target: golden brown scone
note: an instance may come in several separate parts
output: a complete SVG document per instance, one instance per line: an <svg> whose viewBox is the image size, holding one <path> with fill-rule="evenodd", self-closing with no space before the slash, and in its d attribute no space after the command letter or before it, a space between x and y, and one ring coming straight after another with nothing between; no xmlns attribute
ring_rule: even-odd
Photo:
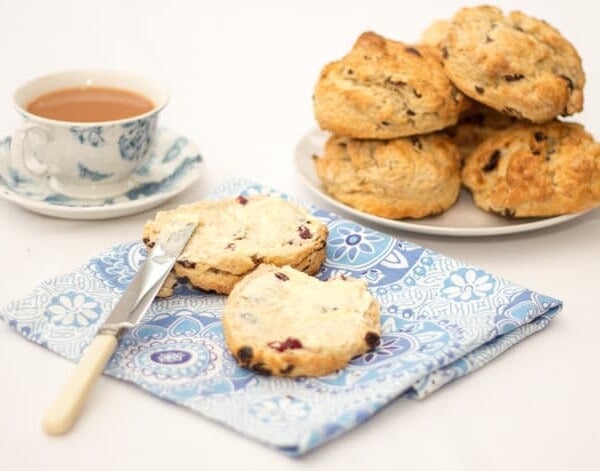
<svg viewBox="0 0 600 471"><path fill-rule="evenodd" d="M338 200L355 208L375 215L393 219L412 218L420 218L440 213L450 207L457 199L460 188L460 158L458 150L448 136L439 133L385 141L369 140L359 140L338 136L332 136L325 145L324 156L314 158L317 173L327 192Z"/></svg>
<svg viewBox="0 0 600 471"><path fill-rule="evenodd" d="M222 320L226 343L240 365L266 375L299 376L317 376L327 374L344 367L352 358L375 348L380 342L380 316L379 305L367 289L363 280L343 277L320 281L288 266L281 268L271 265L262 265L236 285L227 300Z"/></svg>
<svg viewBox="0 0 600 471"><path fill-rule="evenodd" d="M449 20L435 20L422 34L419 43L425 45L432 47L434 51L438 52L442 47L448 33L451 24Z"/></svg>
<svg viewBox="0 0 600 471"><path fill-rule="evenodd" d="M448 80L438 59L427 46L411 46L384 38L372 32L361 34L350 53L341 60L330 63L322 71L314 91L314 110L316 119L322 128L338 134L355 138L378 139L387 139L430 132L455 124L466 99Z"/></svg>
<svg viewBox="0 0 600 471"><path fill-rule="evenodd" d="M442 48L442 56L446 73L455 85L468 96L499 111L535 122L546 122L560 115L569 115L582 110L585 78L580 58L574 47L554 28L547 23L516 11L504 16L500 9L488 5L461 9L453 18Z"/></svg>
<svg viewBox="0 0 600 471"><path fill-rule="evenodd" d="M447 128L443 132L447 134L457 146L464 161L473 151L477 146L490 137L501 131L506 129L518 122L517 118L497 111L482 104L473 101L471 107L462 113L458 123L454 126Z"/></svg>
<svg viewBox="0 0 600 471"><path fill-rule="evenodd" d="M466 160L462 173L463 183L471 190L476 204L483 210L516 217L544 217L584 211L600 204L600 145L578 124L555 121L543 125L523 124L516 125L484 141Z"/></svg>
<svg viewBox="0 0 600 471"><path fill-rule="evenodd" d="M148 247L152 247L161 229L178 219L197 218L199 225L175 263L173 273L161 291L160 296L169 296L176 278L186 278L191 285L209 291L227 294L239 280L252 271L261 263L270 263L278 266L289 265L310 274L318 272L325 258L326 252L327 226L303 208L280 198L257 195L212 201L208 200L181 206L173 210L158 212L154 220L147 222L143 231L143 241Z"/></svg>

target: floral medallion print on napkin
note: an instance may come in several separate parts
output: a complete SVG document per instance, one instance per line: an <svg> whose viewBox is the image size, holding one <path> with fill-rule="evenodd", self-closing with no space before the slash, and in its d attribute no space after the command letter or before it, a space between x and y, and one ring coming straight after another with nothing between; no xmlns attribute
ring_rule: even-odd
<svg viewBox="0 0 600 471"><path fill-rule="evenodd" d="M547 326L563 305L560 301L516 285L507 280L422 247L395 238L313 207L311 211L330 226L326 262L317 277L325 279L339 272L364 279L381 306L382 342L376 350L352 360L347 368L323 377L294 379L262 376L238 366L226 347L220 320L225 297L178 285L172 298L155 300L142 322L122 337L104 373L135 384L154 395L190 409L290 455L299 455L361 424L388 403L403 394L422 399L449 382L478 369L515 344ZM0 309L0 316L25 337L73 361L78 359L145 258L146 252L140 241L115 246L72 272L45 281L25 297ZM251 182L235 179L222 184L210 197L258 194L285 195Z"/></svg>

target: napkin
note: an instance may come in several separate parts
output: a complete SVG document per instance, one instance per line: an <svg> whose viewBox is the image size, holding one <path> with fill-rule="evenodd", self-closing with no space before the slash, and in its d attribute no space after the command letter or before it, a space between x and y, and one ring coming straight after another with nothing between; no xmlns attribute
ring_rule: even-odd
<svg viewBox="0 0 600 471"><path fill-rule="evenodd" d="M300 455L357 426L402 394L421 400L444 385L485 365L511 346L547 326L563 306L559 300L516 285L503 278L409 242L403 241L311 206L310 210L328 224L329 230L326 262L317 276L325 280L338 272L364 279L381 306L382 343L376 350L354 359L347 368L323 377L282 378L262 376L238 366L226 347L220 320L226 297L178 285L172 298L155 300L141 323L121 337L117 350L106 367L105 374L132 383L154 395L187 408L290 455ZM131 242L112 247L72 272L44 281L27 296L0 308L0 317L24 337L76 362L147 255L141 242ZM227 180L210 195L215 198L236 195L269 194L288 198L279 192L245 180Z"/></svg>

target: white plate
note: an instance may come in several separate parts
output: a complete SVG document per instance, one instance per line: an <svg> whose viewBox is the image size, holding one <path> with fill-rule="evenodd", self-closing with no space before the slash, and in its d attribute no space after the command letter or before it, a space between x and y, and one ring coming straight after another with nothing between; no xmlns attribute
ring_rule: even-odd
<svg viewBox="0 0 600 471"><path fill-rule="evenodd" d="M463 189L456 204L451 208L440 215L416 220L394 220L372 215L355 209L334 199L326 193L316 173L312 156L323 154L324 145L330 134L319 130L313 130L302 137L296 148L294 158L296 168L306 186L321 198L340 209L361 219L384 226L417 233L451 236L487 236L509 234L534 230L559 224L575 218L585 213L579 213L547 218L512 219L494 215L484 212L476 207L469 192Z"/></svg>
<svg viewBox="0 0 600 471"><path fill-rule="evenodd" d="M55 193L49 186L47 178L34 178L10 166L10 136L0 142L0 196L33 212L65 219L105 219L138 213L156 206L186 189L201 176L204 169L203 158L195 144L186 137L172 130L162 129L159 133L156 146L148 163L138 169L132 178L134 183L131 189L120 195L106 199L90 200L75 198Z"/></svg>

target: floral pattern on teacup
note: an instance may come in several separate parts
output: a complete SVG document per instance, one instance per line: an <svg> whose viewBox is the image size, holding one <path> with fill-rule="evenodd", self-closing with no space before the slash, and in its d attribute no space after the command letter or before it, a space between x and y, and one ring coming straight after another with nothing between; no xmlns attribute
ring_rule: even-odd
<svg viewBox="0 0 600 471"><path fill-rule="evenodd" d="M121 158L127 161L138 161L142 159L150 149L153 134L156 124L156 116L152 116L147 118L137 120L132 122L128 122L122 125L124 132L119 138L118 142Z"/></svg>
<svg viewBox="0 0 600 471"><path fill-rule="evenodd" d="M69 130L74 137L78 140L80 144L84 145L88 145L94 147L100 147L105 145L105 140L102 134L103 130L101 126L87 127L80 127L72 126Z"/></svg>
<svg viewBox="0 0 600 471"><path fill-rule="evenodd" d="M79 177L84 180L90 180L94 182L102 181L103 180L109 178L115 174L113 173L105 173L93 170L81 163L78 164Z"/></svg>

